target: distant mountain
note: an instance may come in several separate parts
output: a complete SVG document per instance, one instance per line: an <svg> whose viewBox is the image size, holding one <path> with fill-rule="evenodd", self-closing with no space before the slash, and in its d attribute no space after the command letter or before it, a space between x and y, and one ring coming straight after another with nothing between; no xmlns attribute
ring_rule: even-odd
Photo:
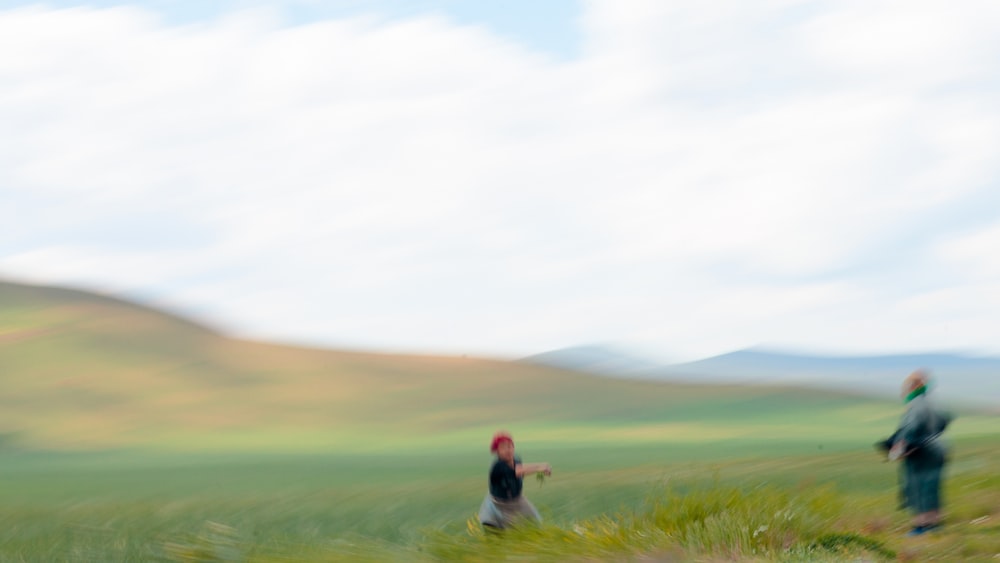
<svg viewBox="0 0 1000 563"><path fill-rule="evenodd" d="M896 395L903 378L915 369L927 369L935 379L937 392L944 399L1000 408L1000 358L944 353L860 356L816 356L761 349L742 350L688 363L660 364L613 349L602 349L594 346L554 351L532 357L527 360L552 366L609 376L697 383L788 384L841 390L861 394L888 397Z"/></svg>
<svg viewBox="0 0 1000 563"><path fill-rule="evenodd" d="M626 376L654 371L663 367L661 364L645 359L626 351L607 346L592 345L567 348L527 357L521 361L601 375L616 376Z"/></svg>

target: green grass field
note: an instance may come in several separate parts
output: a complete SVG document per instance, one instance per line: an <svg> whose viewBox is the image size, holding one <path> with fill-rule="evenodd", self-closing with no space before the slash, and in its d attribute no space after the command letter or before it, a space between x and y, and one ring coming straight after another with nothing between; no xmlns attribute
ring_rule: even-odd
<svg viewBox="0 0 1000 563"><path fill-rule="evenodd" d="M925 559L987 562L1000 553L1000 457L994 438L959 440L947 483L948 527L932 537L904 538L907 516L895 510L895 465L882 462L872 448L794 455L759 444L755 456L739 455L705 446L700 451L662 446L519 447L527 460L550 460L555 473L542 484L526 479L525 492L546 518L542 527L491 538L470 522L485 491L485 477L490 458L480 451L451 450L360 455L162 454L128 452L75 454L59 453L7 454L0 470L0 561L192 561L507 560L748 560L775 561Z"/></svg>

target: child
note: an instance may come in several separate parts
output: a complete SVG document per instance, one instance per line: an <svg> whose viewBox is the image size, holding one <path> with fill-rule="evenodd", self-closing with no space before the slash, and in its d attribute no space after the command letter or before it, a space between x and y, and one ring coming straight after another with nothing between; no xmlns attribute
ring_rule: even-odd
<svg viewBox="0 0 1000 563"><path fill-rule="evenodd" d="M480 508L479 519L484 526L500 529L512 526L518 519L529 518L537 522L541 521L540 515L532 504L522 494L523 476L537 473L551 475L551 466L547 463L522 464L520 457L515 456L513 439L507 432L497 432L491 443L491 450L497 457L491 468L489 478L489 490Z"/></svg>

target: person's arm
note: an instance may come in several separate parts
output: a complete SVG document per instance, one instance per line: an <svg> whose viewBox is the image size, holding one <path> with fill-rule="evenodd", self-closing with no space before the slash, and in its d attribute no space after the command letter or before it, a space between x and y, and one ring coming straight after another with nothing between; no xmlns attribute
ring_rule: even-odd
<svg viewBox="0 0 1000 563"><path fill-rule="evenodd" d="M908 445L906 441L902 439L900 439L895 442L891 448L888 453L888 459L891 461L895 461L899 459L908 455L907 447Z"/></svg>
<svg viewBox="0 0 1000 563"><path fill-rule="evenodd" d="M893 446L896 442L899 435L899 430L896 430L889 438L874 443L874 447L879 450L887 454L891 450Z"/></svg>
<svg viewBox="0 0 1000 563"><path fill-rule="evenodd" d="M519 464L515 465L515 473L518 478L537 473L543 473L547 475L551 475L551 467L549 463L541 463Z"/></svg>

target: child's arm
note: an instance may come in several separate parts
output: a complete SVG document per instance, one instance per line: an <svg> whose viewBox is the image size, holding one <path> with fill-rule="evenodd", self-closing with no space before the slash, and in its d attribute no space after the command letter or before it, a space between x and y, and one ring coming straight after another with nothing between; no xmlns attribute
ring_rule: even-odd
<svg viewBox="0 0 1000 563"><path fill-rule="evenodd" d="M515 472L518 478L519 477L536 473L543 473L547 475L551 475L551 467L549 463L542 463L518 464L515 468Z"/></svg>

